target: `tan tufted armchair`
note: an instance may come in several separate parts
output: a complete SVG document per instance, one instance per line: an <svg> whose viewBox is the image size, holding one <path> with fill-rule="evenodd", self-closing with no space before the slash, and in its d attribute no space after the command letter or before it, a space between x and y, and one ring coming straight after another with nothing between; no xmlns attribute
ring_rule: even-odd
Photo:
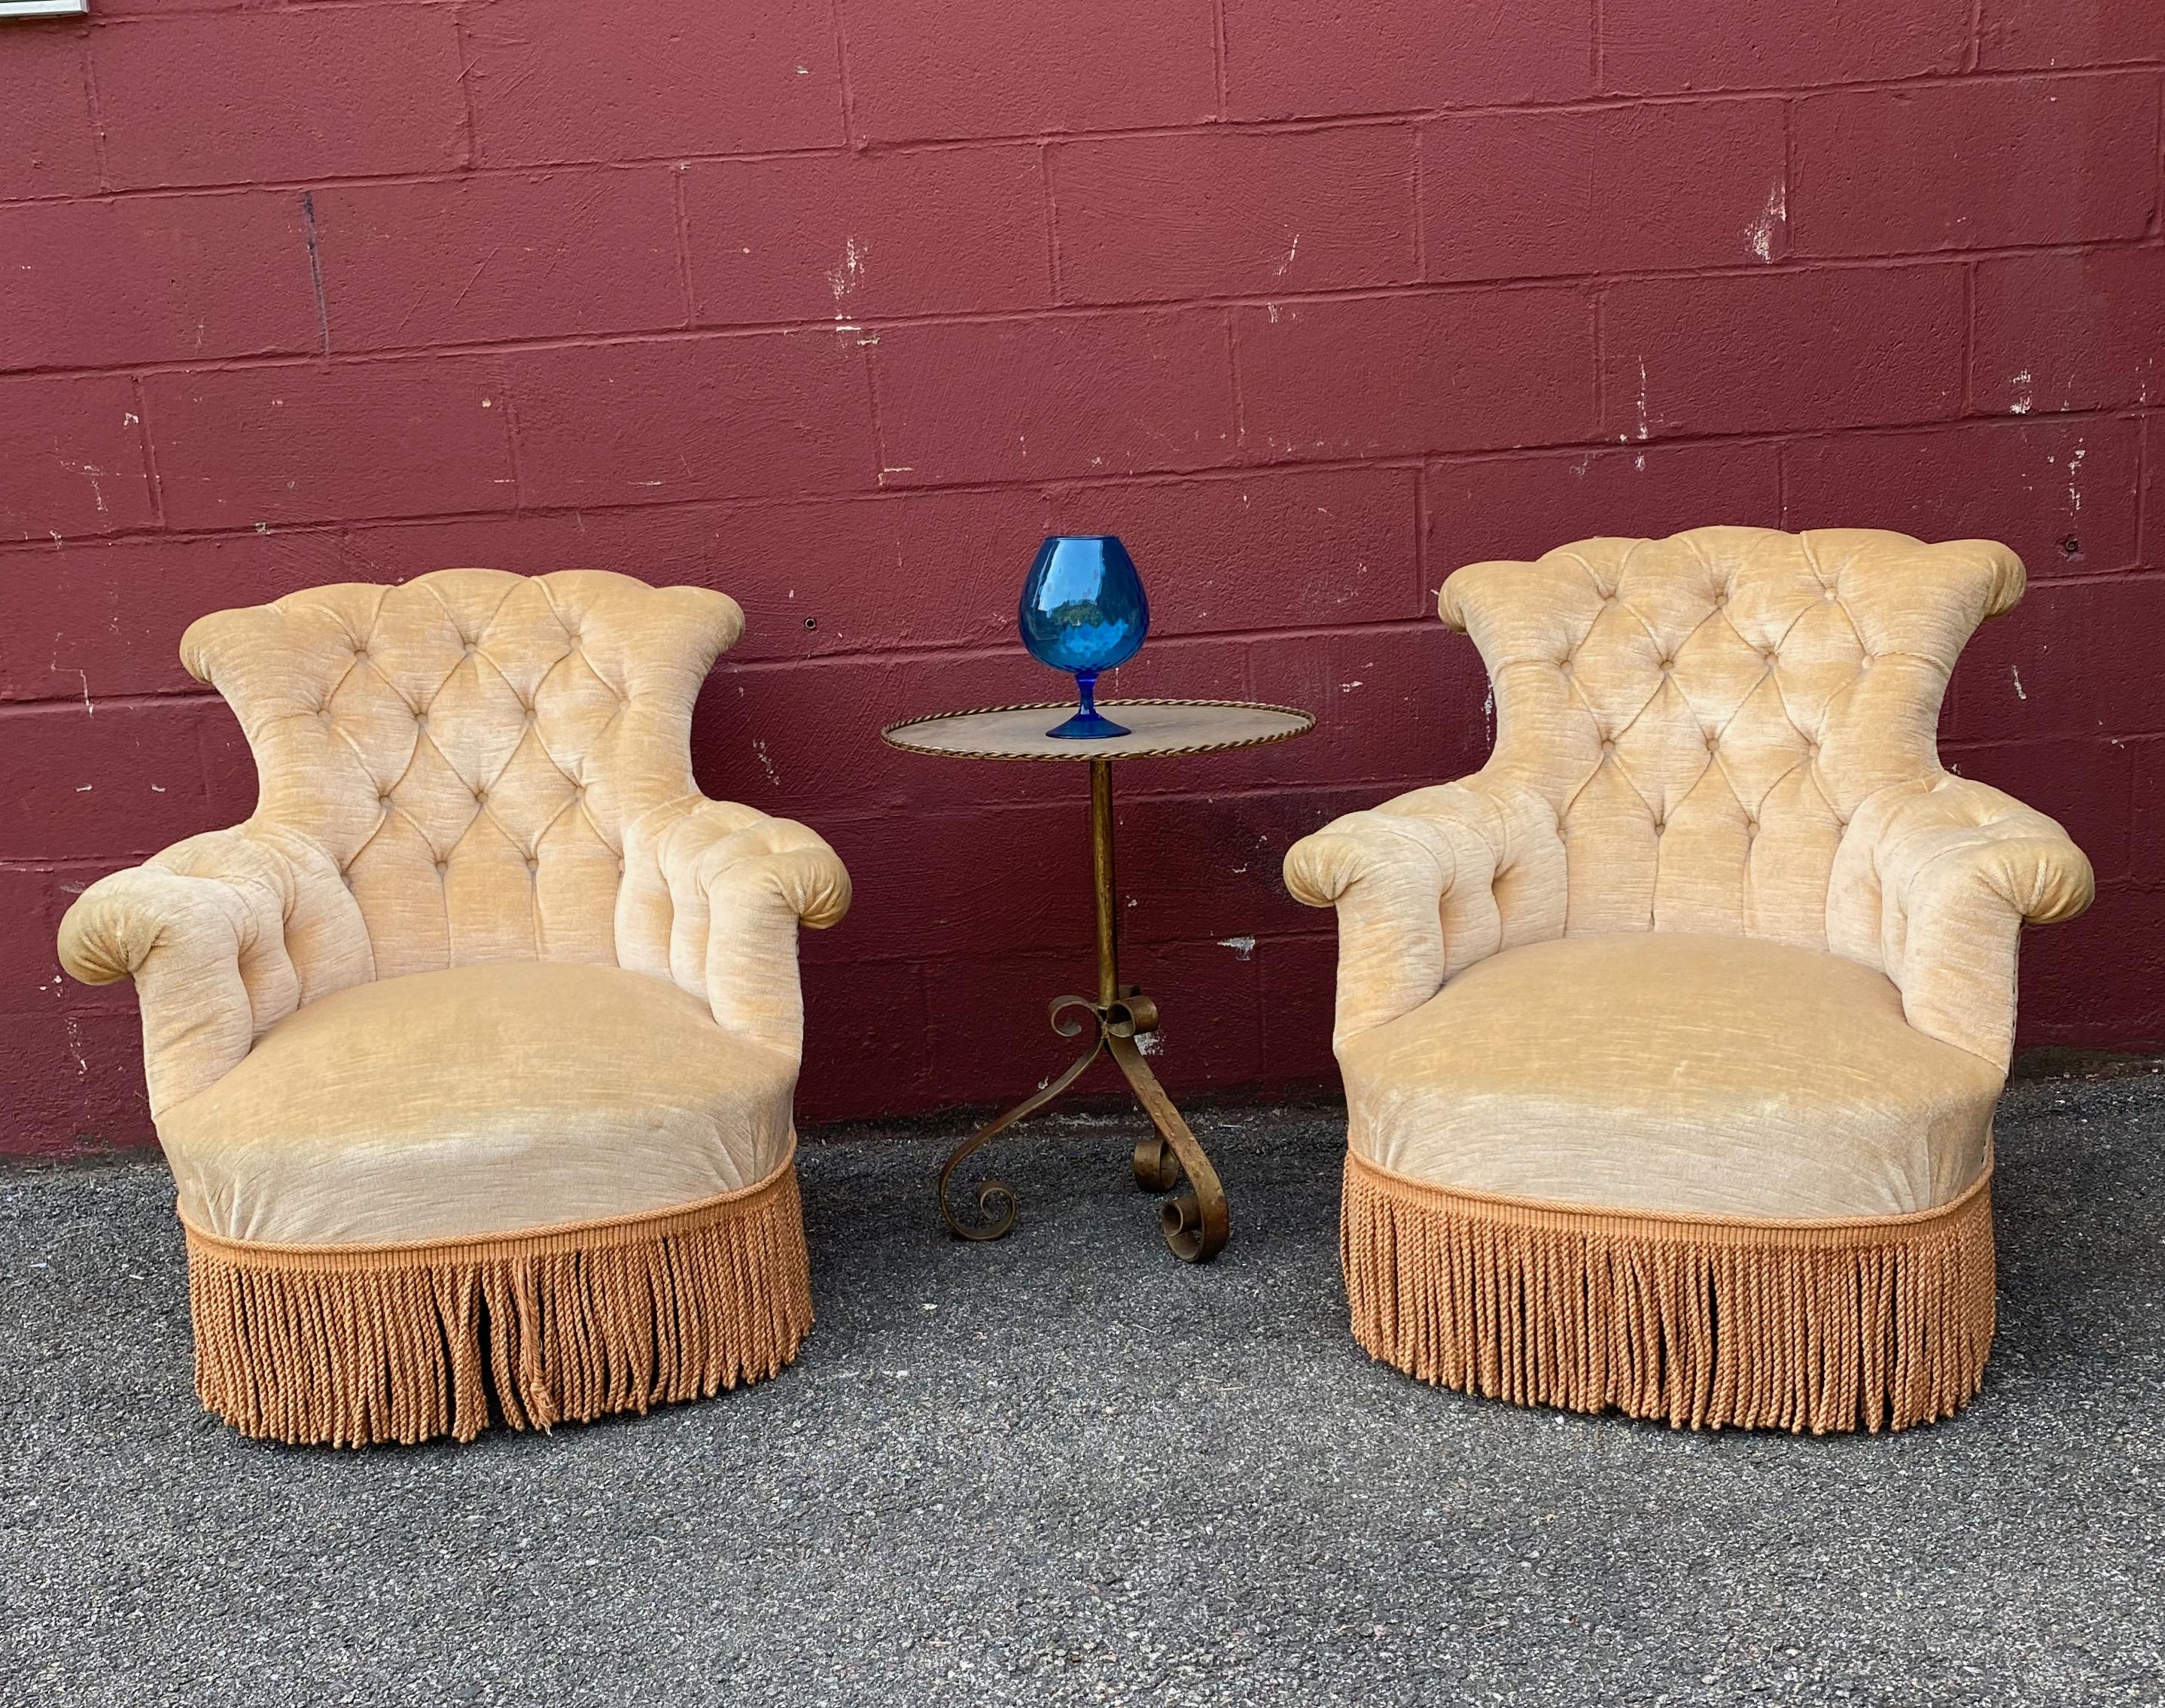
<svg viewBox="0 0 2165 1708"><path fill-rule="evenodd" d="M539 577L461 568L394 587L334 585L201 619L182 639L183 662L237 713L261 773L258 809L241 826L194 837L89 888L62 923L63 962L86 982L136 979L152 1107L187 1231L200 1397L244 1432L308 1443L472 1437L495 1413L520 1428L703 1395L786 1365L812 1321L791 1122L802 1030L795 931L842 916L850 884L833 851L803 825L701 798L689 764L688 720L711 662L741 632L741 611L723 594L580 571Z"/></svg>
<svg viewBox="0 0 2165 1708"><path fill-rule="evenodd" d="M1975 625L2020 598L2020 561L1989 541L1929 546L1894 533L1705 529L1659 540L1592 539L1526 562L1477 563L1447 579L1440 613L1475 640L1493 682L1498 724L1493 756L1478 774L1340 819L1290 850L1285 876L1299 899L1338 908L1341 952L1335 1041L1350 1106L1341 1247L1355 1336L1373 1355L1432 1382L1516 1401L1667 1419L1672 1425L1896 1429L1950 1414L1978 1389L1994 1326L1990 1120L2012 1049L2019 928L2078 915L2092 894L2089 864L2054 821L1939 765L1935 729L1950 670Z"/></svg>

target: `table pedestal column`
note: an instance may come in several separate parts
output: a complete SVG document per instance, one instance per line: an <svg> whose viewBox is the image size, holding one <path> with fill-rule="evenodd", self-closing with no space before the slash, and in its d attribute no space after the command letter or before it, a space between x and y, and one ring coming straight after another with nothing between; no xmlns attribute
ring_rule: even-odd
<svg viewBox="0 0 2165 1708"><path fill-rule="evenodd" d="M1039 1092L993 1119L953 1152L940 1172L939 1194L941 1215L954 1234L976 1241L996 1240L1011 1231L1016 1218L1017 1199L1011 1187L995 1178L978 1188L976 1205L984 1220L969 1224L957 1219L949 1202L949 1182L958 1164L993 1137L1061 1096L1101 1054L1109 1054L1126 1078L1155 1129L1135 1145L1131 1161L1134 1178L1143 1189L1174 1194L1161 1208L1167 1246L1184 1262L1205 1262L1223 1248L1230 1232L1229 1212L1221 1183L1208 1156L1151 1071L1137 1041L1158 1026L1157 1005L1135 986L1121 986L1119 976L1111 762L1092 760L1090 830L1094 895L1098 988L1096 1000L1068 994L1051 1003L1048 1015L1055 1033L1070 1038L1092 1034L1086 1051Z"/></svg>

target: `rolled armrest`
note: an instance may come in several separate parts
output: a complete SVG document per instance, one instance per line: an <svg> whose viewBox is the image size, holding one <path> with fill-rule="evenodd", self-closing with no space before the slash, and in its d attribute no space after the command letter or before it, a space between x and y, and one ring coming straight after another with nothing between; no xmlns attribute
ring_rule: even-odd
<svg viewBox="0 0 2165 1708"><path fill-rule="evenodd" d="M58 938L61 963L76 978L95 984L134 978L144 1030L146 1075L153 1115L211 1085L245 1057L255 1037L304 999L371 977L366 939L345 892L321 852L283 846L244 827L188 838L140 866L109 875L89 887L65 915ZM304 992L292 951L304 943L313 949L312 988Z"/></svg>
<svg viewBox="0 0 2165 1708"><path fill-rule="evenodd" d="M1901 992L1906 1018L1917 1029L2005 1068L2010 1057L2015 1031L2020 927L2073 919L2088 907L2094 890L2090 863L2057 822L1989 785L1944 775L1928 783L1889 788L1867 798L1853 819L1837 859L1830 894L1829 942L1837 952L1880 967Z"/></svg>
<svg viewBox="0 0 2165 1708"><path fill-rule="evenodd" d="M1285 882L1295 898L1310 905L1337 907L1340 937L1335 1044L1409 1011L1437 994L1447 977L1500 947L1504 927L1493 886L1508 845L1504 807L1483 790L1462 783L1417 791L1371 810L1346 814L1294 844L1284 859Z"/></svg>
<svg viewBox="0 0 2165 1708"><path fill-rule="evenodd" d="M801 1055L803 1018L796 940L799 924L822 930L842 919L851 900L849 874L830 847L809 827L734 804L696 800L642 816L626 834L626 882L619 913L619 956L625 965L669 976L683 988L705 994L718 1024L796 1059Z"/></svg>

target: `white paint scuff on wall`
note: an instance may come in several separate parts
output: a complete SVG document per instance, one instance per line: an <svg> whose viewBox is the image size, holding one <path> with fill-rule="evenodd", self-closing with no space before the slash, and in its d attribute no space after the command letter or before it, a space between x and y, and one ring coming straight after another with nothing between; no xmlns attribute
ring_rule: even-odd
<svg viewBox="0 0 2165 1708"><path fill-rule="evenodd" d="M828 277L836 304L836 320L840 321L848 319L844 305L861 282L864 253L853 236L845 238L844 257L840 266L830 271Z"/></svg>
<svg viewBox="0 0 2165 1708"><path fill-rule="evenodd" d="M1762 262L1770 262L1773 260L1773 249L1774 234L1786 224L1785 184L1778 182L1769 192L1762 216L1746 233L1752 253Z"/></svg>

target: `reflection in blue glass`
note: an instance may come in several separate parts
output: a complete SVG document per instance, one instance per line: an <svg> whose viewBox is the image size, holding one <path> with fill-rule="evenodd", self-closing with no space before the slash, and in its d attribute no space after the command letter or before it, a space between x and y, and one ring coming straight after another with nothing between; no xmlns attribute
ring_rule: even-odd
<svg viewBox="0 0 2165 1708"><path fill-rule="evenodd" d="M1025 583L1019 603L1019 626L1026 648L1040 662L1076 675L1080 705L1077 714L1046 734L1070 739L1103 739L1130 733L1094 709L1094 683L1099 672L1125 662L1140 650L1148 629L1149 604L1133 561L1120 540L1110 535L1050 536L1044 540Z"/></svg>

